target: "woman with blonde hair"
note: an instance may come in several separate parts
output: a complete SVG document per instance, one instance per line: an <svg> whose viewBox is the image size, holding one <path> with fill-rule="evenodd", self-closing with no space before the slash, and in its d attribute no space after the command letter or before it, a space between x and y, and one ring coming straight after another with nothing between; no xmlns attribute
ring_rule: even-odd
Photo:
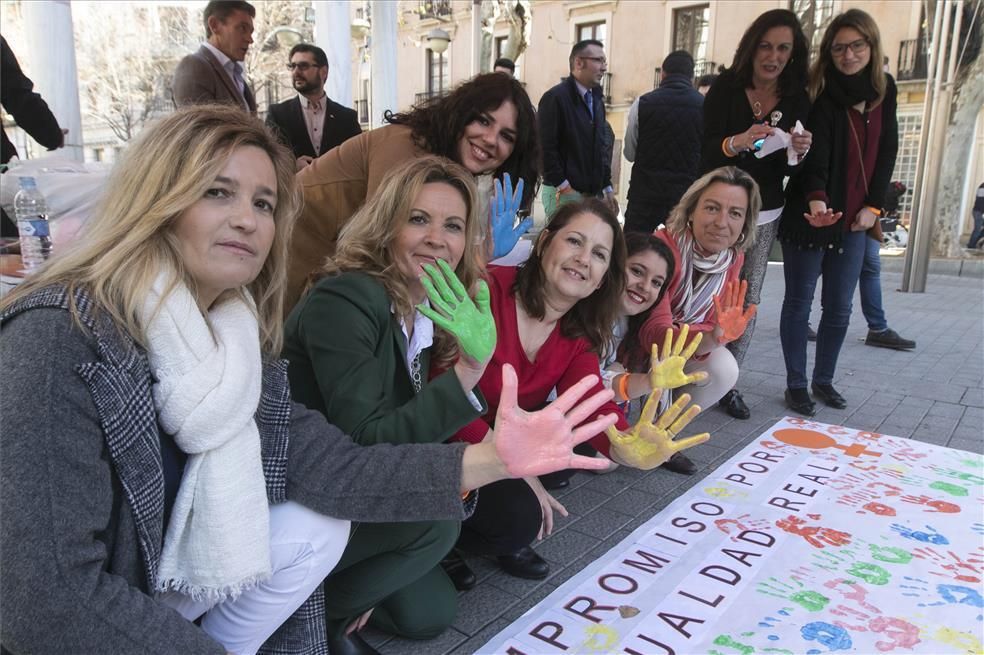
<svg viewBox="0 0 984 655"><path fill-rule="evenodd" d="M483 319L494 340L494 325L474 243L481 219L473 177L466 169L446 159L432 156L413 160L392 171L376 193L343 228L334 257L327 259L321 277L287 317L284 355L290 363L289 376L294 399L319 412L359 443L440 443L487 410L477 386L491 355L491 346L476 360L451 332L436 326L419 305L429 306L422 277L429 266L447 265L445 283L475 291L478 306L464 293L461 301L473 307L479 326ZM456 610L456 588L469 589L476 580L457 576L458 569L450 570L455 584L437 564L454 545L461 527L458 521L361 525L356 528L340 565L326 583L329 645L345 651L344 642L362 642L357 634L345 632L373 607L372 626L392 634L419 639L434 638L450 625ZM447 369L432 377L436 368Z"/></svg>
<svg viewBox="0 0 984 655"><path fill-rule="evenodd" d="M870 15L856 8L835 16L826 29L811 72L809 89L814 101L807 126L813 132L815 144L801 174L791 179L786 191L787 204L780 223L779 238L782 243L786 287L780 322L780 334L787 373L786 404L796 412L810 416L816 411L808 386L806 354L809 318L818 278L823 274L821 318L817 330L815 362L811 387L814 395L833 408L844 409L848 402L832 385L840 350L849 324L854 292L860 277L869 236L879 239L878 222L885 200L898 149L895 82L880 66L883 54L878 27Z"/></svg>
<svg viewBox="0 0 984 655"><path fill-rule="evenodd" d="M738 281L746 252L755 242L757 218L761 205L757 184L750 174L735 166L713 169L694 182L671 213L664 229L654 233L669 246L677 265L662 301L655 307L639 332L639 345L645 353L655 344L663 345L667 330L689 325L689 332L703 334L699 347L683 369L688 375L705 371L706 379L680 387L679 392L689 394L694 404L705 408L716 402L733 387L738 375L738 364L725 345L741 336L756 310L756 304L743 309L746 283Z"/></svg>
<svg viewBox="0 0 984 655"><path fill-rule="evenodd" d="M0 511L0 591L2 648L14 652L123 652L254 653L264 644L273 651L324 652L319 625L323 599L317 587L340 557L352 520L460 520L465 514L460 492L507 477L536 474L571 466L598 468L598 463L570 455L570 446L614 422L613 416L573 430L611 396L604 394L572 407L597 380L586 379L556 407L531 415L516 410L514 371L505 371L510 395L493 442L466 449L444 445L361 448L316 413L290 403L285 364L278 360L287 243L299 201L292 177L293 157L258 120L235 108L206 106L181 109L146 129L124 154L108 184L101 209L75 247L55 257L0 304L2 448ZM530 420L540 423L551 451L543 461L527 461L523 436Z"/></svg>

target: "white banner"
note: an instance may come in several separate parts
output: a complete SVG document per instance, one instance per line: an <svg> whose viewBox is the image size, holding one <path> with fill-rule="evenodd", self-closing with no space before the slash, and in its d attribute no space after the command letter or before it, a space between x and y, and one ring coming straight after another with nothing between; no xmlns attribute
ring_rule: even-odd
<svg viewBox="0 0 984 655"><path fill-rule="evenodd" d="M624 653L628 655L749 655L753 653L981 653L984 618L984 459L979 455L898 438L786 417L593 564L585 568L477 651L519 655L563 653Z"/></svg>

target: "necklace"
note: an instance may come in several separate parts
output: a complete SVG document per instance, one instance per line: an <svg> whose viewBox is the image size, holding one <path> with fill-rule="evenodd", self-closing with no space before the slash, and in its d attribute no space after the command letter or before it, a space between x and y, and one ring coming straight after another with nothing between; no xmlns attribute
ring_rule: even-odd
<svg viewBox="0 0 984 655"><path fill-rule="evenodd" d="M758 119L762 117L763 111L761 103L758 101L752 101L752 111L755 118Z"/></svg>
<svg viewBox="0 0 984 655"><path fill-rule="evenodd" d="M749 87L746 91L746 96L750 104L753 115L756 120L760 120L766 112L761 99L762 97L766 102L770 102L770 106L774 106L775 94L773 91L761 91Z"/></svg>

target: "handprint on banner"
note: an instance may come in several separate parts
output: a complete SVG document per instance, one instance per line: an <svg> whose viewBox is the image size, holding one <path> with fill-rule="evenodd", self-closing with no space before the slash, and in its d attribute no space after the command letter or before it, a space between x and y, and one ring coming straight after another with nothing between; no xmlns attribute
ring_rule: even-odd
<svg viewBox="0 0 984 655"><path fill-rule="evenodd" d="M964 558L959 556L951 550L941 553L936 549L929 547L919 547L912 551L913 556L924 561L934 564L945 572L931 571L934 576L949 577L962 582L977 583L981 582L984 572L982 555L984 555L984 547L979 547Z"/></svg>
<svg viewBox="0 0 984 655"><path fill-rule="evenodd" d="M984 477L968 472L959 471L934 464L932 464L928 467L936 473L945 477L948 477L978 485L984 484Z"/></svg>
<svg viewBox="0 0 984 655"><path fill-rule="evenodd" d="M955 497L967 497L969 494L969 490L963 486L942 481L936 481L930 484L929 483L929 488L947 493Z"/></svg>
<svg viewBox="0 0 984 655"><path fill-rule="evenodd" d="M892 524L890 528L904 538L926 543L942 545L946 545L950 543L948 539L929 525L925 526L929 532L925 532L911 529L906 526L899 524Z"/></svg>
<svg viewBox="0 0 984 655"><path fill-rule="evenodd" d="M790 514L784 519L777 520L775 525L787 533L803 537L812 547L822 549L828 546L840 547L849 544L851 540L851 534L841 531L817 525L807 525L806 521ZM820 518L819 515L808 515L812 517Z"/></svg>
<svg viewBox="0 0 984 655"><path fill-rule="evenodd" d="M586 626L584 630L587 637L582 645L590 651L608 653L612 651L619 640L620 635L613 627L602 624Z"/></svg>
<svg viewBox="0 0 984 655"><path fill-rule="evenodd" d="M959 513L961 510L960 506L938 499L934 499L924 495L906 495L901 497L901 501L908 503L920 505L924 505L930 508L923 511L925 512L938 513Z"/></svg>
<svg viewBox="0 0 984 655"><path fill-rule="evenodd" d="M734 488L730 485L722 481L718 486L706 487L702 490L710 497L721 499L728 499L730 498L743 499L747 498L749 494L745 491Z"/></svg>
<svg viewBox="0 0 984 655"><path fill-rule="evenodd" d="M909 441L893 437L886 437L880 443L890 458L901 462L913 462L927 457L928 453L919 451L911 445Z"/></svg>
<svg viewBox="0 0 984 655"><path fill-rule="evenodd" d="M746 513L734 519L719 519L714 522L716 527L723 533L731 535L731 541L738 541L737 536L743 532L749 530L766 530L771 527L771 523L765 519L752 519L750 514Z"/></svg>
<svg viewBox="0 0 984 655"><path fill-rule="evenodd" d="M815 612L823 610L829 601L829 598L815 591L806 589L804 584L796 580L791 584L770 576L766 581L757 583L756 590L760 593L782 599L791 601L811 612Z"/></svg>
<svg viewBox="0 0 984 655"><path fill-rule="evenodd" d="M824 583L824 587L838 592L844 599L852 601L860 607L876 614L882 614L881 610L873 605L867 602L867 589L855 581L841 578L837 578Z"/></svg>

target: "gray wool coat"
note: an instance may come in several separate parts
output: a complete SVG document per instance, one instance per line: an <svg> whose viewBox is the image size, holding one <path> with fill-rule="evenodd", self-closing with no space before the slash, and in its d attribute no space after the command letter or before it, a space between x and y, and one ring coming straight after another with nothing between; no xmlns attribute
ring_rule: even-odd
<svg viewBox="0 0 984 655"><path fill-rule="evenodd" d="M80 330L68 313L69 299L63 289L48 288L23 299L0 316L0 481L0 641L4 653L224 653L224 649L197 627L147 594L154 586L163 538L164 483L158 425L151 394L151 373L145 352L97 311L83 292L75 298L85 330ZM285 362L275 360L264 367L262 396L257 412L268 498L272 504L291 499L324 514L348 520L372 521L461 519L465 516L459 493L463 444L360 447L320 415L290 401ZM320 588L264 646L263 653L326 654L322 598Z"/></svg>

